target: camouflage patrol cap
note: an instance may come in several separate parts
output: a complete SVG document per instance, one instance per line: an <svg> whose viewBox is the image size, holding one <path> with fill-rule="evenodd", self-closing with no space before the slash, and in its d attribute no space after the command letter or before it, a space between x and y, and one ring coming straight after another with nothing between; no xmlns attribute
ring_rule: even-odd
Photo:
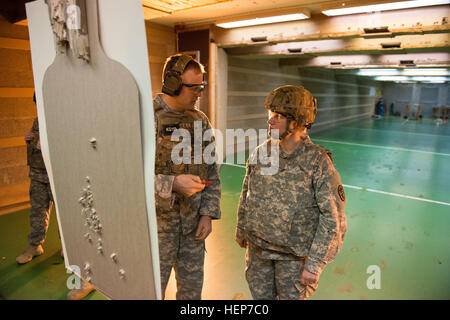
<svg viewBox="0 0 450 320"><path fill-rule="evenodd" d="M317 101L308 90L301 86L286 85L274 89L267 97L264 104L266 109L288 116L292 117L299 125L303 125L309 127L314 122L317 111Z"/></svg>

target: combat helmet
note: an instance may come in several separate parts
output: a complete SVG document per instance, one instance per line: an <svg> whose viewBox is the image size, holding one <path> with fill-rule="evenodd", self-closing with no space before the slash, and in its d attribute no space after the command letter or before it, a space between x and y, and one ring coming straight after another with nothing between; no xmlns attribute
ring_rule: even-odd
<svg viewBox="0 0 450 320"><path fill-rule="evenodd" d="M295 120L300 126L304 126L309 129L314 121L317 111L317 101L308 90L301 86L286 85L277 88L272 91L271 92L266 99L264 104L265 108L273 112L276 112L281 114L287 118L287 125L286 132L279 138L282 139L291 131L289 129L290 121Z"/></svg>

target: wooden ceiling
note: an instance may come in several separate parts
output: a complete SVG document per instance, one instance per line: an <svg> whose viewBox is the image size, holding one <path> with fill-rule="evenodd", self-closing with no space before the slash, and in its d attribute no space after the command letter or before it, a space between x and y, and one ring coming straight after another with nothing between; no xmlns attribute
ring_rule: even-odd
<svg viewBox="0 0 450 320"><path fill-rule="evenodd" d="M375 65L384 59L374 57L385 55L396 56L405 60L407 55L415 54L422 64L434 64L450 66L450 5L446 5L334 17L328 17L320 13L322 9L337 5L342 6L345 1L327 0L142 0L144 18L152 22L172 28L181 25L187 30L194 28L210 28L212 37L217 45L227 50L229 54L241 56L245 58L281 58L290 59L297 64L327 65L338 60L357 65L367 60ZM309 11L311 18L306 20L232 29L216 28L215 23L220 20L233 19L298 9ZM1 0L0 11L12 23L24 19L24 5L28 0ZM346 6L393 2L395 0L345 0ZM252 41L256 38L266 40L259 42Z"/></svg>
<svg viewBox="0 0 450 320"><path fill-rule="evenodd" d="M142 0L142 2L144 9L149 9L148 12L150 15L153 11L154 17L160 16L164 16L168 14L171 14L177 11L189 9L202 7L225 2L229 2L233 0Z"/></svg>
<svg viewBox="0 0 450 320"><path fill-rule="evenodd" d="M325 66L341 61L347 65L397 65L410 56L422 65L450 66L450 5L445 5L331 17L323 15L320 10L337 5L342 6L343 1L315 0L238 0L216 1L212 0L194 1L147 1L143 0L144 16L153 22L171 27L182 25L186 30L205 27L210 28L215 43L226 50L228 54L240 56L244 58L268 58L285 59L286 63L298 65ZM218 21L271 12L275 13L296 8L309 11L311 18L306 20L232 29L225 29L214 26ZM171 5L166 7L166 12L158 11L155 16L148 18L149 10L145 2L151 2L154 8L160 2ZM344 2L348 7L353 4L362 5L391 2L395 0L348 0ZM182 3L188 2L193 6L181 8ZM263 41L253 41L260 38ZM389 55L389 59L382 58Z"/></svg>
<svg viewBox="0 0 450 320"><path fill-rule="evenodd" d="M154 22L170 26L178 24L185 24L189 25L207 23L212 23L216 20L231 17L236 17L262 11L275 10L297 7L308 7L308 9L316 10L320 9L320 6L336 2L336 0L241 0L143 0L144 17L149 20L153 20Z"/></svg>

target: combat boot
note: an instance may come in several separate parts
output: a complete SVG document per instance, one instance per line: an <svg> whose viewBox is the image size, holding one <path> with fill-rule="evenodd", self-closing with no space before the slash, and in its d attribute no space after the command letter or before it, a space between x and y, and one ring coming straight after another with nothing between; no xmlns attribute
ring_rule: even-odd
<svg viewBox="0 0 450 320"><path fill-rule="evenodd" d="M21 255L16 258L16 262L20 264L24 264L30 261L35 257L43 254L44 251L41 245L36 246L30 245Z"/></svg>
<svg viewBox="0 0 450 320"><path fill-rule="evenodd" d="M88 282L86 281L82 281L82 284L80 289L74 289L70 291L67 295L67 300L80 300L87 296L91 291L95 290L95 287Z"/></svg>

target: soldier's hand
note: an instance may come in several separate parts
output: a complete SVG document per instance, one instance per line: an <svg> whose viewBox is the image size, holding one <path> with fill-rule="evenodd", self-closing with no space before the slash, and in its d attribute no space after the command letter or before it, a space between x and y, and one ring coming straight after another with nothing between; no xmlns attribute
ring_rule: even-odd
<svg viewBox="0 0 450 320"><path fill-rule="evenodd" d="M27 133L26 131L24 138L26 142L33 140L33 139L35 136L35 134L33 132L29 131Z"/></svg>
<svg viewBox="0 0 450 320"><path fill-rule="evenodd" d="M319 275L314 274L304 269L301 275L300 282L301 284L306 285L312 284L317 282L318 281Z"/></svg>
<svg viewBox="0 0 450 320"><path fill-rule="evenodd" d="M236 237L235 240L241 248L246 248L247 246L247 241L244 239L243 239Z"/></svg>
<svg viewBox="0 0 450 320"><path fill-rule="evenodd" d="M37 143L36 148L39 150L41 150L40 140L38 140Z"/></svg>
<svg viewBox="0 0 450 320"><path fill-rule="evenodd" d="M208 216L201 216L196 232L195 236L195 240L205 240L207 236L211 233L212 229L211 218Z"/></svg>
<svg viewBox="0 0 450 320"><path fill-rule="evenodd" d="M194 175L188 174L183 174L175 177L173 184L173 190L187 197L189 197L198 192L200 192L205 188L205 184L202 184L201 181L200 177Z"/></svg>

